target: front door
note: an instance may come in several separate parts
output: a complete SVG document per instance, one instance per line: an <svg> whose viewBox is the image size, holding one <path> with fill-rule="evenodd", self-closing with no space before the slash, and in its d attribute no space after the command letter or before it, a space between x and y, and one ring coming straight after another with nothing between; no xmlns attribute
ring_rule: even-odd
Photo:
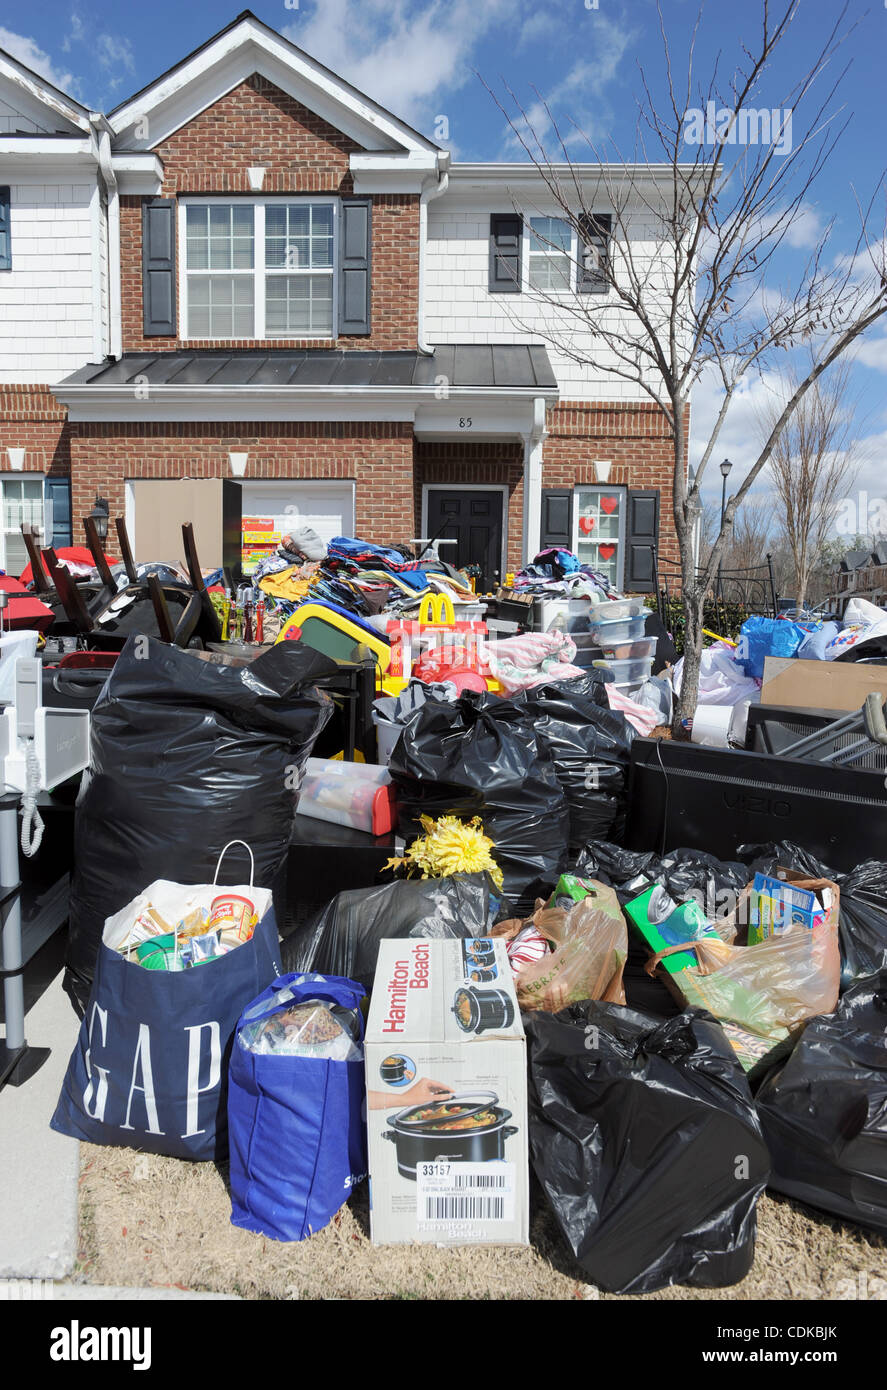
<svg viewBox="0 0 887 1390"><path fill-rule="evenodd" d="M479 490L429 486L427 536L456 540L456 545L442 545L439 552L441 559L458 568L477 566L480 572L477 585L479 593L485 591L502 581L503 492L495 490Z"/></svg>

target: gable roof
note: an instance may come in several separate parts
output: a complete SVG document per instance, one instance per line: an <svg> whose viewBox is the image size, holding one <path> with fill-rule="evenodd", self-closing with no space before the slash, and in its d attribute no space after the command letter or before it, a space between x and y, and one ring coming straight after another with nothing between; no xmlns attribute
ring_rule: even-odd
<svg viewBox="0 0 887 1390"><path fill-rule="evenodd" d="M22 119L21 128L11 129L3 133L19 136L67 136L88 133L90 129L89 109L73 99L5 50L0 49L0 103ZM34 125L33 130L26 129L28 125Z"/></svg>
<svg viewBox="0 0 887 1390"><path fill-rule="evenodd" d="M151 149L257 71L366 150L441 153L439 147L246 10L210 39L110 112L108 120L116 134L115 148Z"/></svg>

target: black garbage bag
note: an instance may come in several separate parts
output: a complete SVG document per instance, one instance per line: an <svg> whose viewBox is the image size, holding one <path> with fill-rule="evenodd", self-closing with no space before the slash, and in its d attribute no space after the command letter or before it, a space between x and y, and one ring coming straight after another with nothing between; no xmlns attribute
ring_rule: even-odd
<svg viewBox="0 0 887 1390"><path fill-rule="evenodd" d="M524 1014L529 1051L529 1142L533 1165L573 1254L596 1285L614 1293L646 1293L674 1284L719 1288L737 1282L749 1271L754 1257L756 1202L767 1181L769 1160L746 1080L720 1027L708 1014L692 1008L664 1022L616 1005L585 1001L556 1015Z"/></svg>
<svg viewBox="0 0 887 1390"><path fill-rule="evenodd" d="M605 683L584 678L535 687L512 698L516 707L525 709L532 724L539 756L552 763L565 794L569 815L569 847L574 853L595 839L620 841L624 837L627 803L627 785L630 750L635 731L622 713L602 707L596 696L599 691L606 702Z"/></svg>
<svg viewBox="0 0 887 1390"><path fill-rule="evenodd" d="M536 897L547 897L567 861L568 807L553 766L539 757L528 712L514 702L485 695L467 695L454 702L428 700L407 722L390 758L389 769L396 786L402 833L410 837L423 833L419 817L453 814L463 819L480 816L486 832L495 843L494 857L504 873L504 893L518 912L531 911Z"/></svg>
<svg viewBox="0 0 887 1390"><path fill-rule="evenodd" d="M142 636L129 638L94 709L91 724L91 764L80 789L75 816L75 868L71 892L65 987L78 1013L85 1011L105 919L157 878L193 883L211 883L221 849L231 840L245 840L254 852L256 884L268 888L287 850L295 811L297 774L332 711L331 700L311 683L334 668L333 662L297 642L281 643L244 668L206 661L196 654ZM221 877L243 876L246 865L233 853L223 868Z"/></svg>
<svg viewBox="0 0 887 1390"><path fill-rule="evenodd" d="M774 874L777 867L794 869L812 878L828 878L840 888L839 931L841 958L841 990L845 990L855 982L887 968L887 862L868 859L847 873L840 873L825 866L812 854L791 842L785 841L776 844L740 846L739 854L749 859L751 869Z"/></svg>
<svg viewBox="0 0 887 1390"><path fill-rule="evenodd" d="M787 1061L768 1076L757 1093L757 1109L774 1164L769 1186L794 1198L887 1235L887 972L886 968L848 988L834 1013L811 1019Z"/></svg>
<svg viewBox="0 0 887 1390"><path fill-rule="evenodd" d="M402 879L378 886L341 892L307 926L287 938L282 947L282 969L287 972L341 975L359 981L369 994L373 985L380 940L388 938L464 938L487 935L489 925L491 882L485 872L428 880Z"/></svg>

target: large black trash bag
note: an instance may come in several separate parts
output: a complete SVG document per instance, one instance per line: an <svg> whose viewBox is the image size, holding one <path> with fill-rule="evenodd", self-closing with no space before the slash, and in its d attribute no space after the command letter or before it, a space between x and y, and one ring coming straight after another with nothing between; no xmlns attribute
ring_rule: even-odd
<svg viewBox="0 0 887 1390"><path fill-rule="evenodd" d="M409 719L392 753L389 768L396 786L402 832L410 837L423 833L419 817L453 814L462 818L481 817L485 831L495 843L494 857L504 874L504 893L518 912L532 910L536 896L547 897L567 860L568 808L553 766L539 758L528 712L513 702L486 695L467 695L454 702L429 700Z"/></svg>
<svg viewBox="0 0 887 1390"><path fill-rule="evenodd" d="M887 862L869 859L863 862L847 873L841 873L827 867L809 852L791 842L784 841L775 844L740 846L739 855L749 860L752 869L773 874L778 866L793 869L811 878L826 878L836 883L840 890L839 917L839 933L841 956L841 990L845 990L855 982L887 968Z"/></svg>
<svg viewBox="0 0 887 1390"><path fill-rule="evenodd" d="M747 1083L720 1026L706 1013L692 1008L664 1022L616 1005L585 1001L555 1015L536 1013L523 1016L529 1049L529 1138L532 1161L569 1247L594 1284L613 1293L647 1293L673 1284L720 1288L741 1280L753 1264L757 1200L766 1183L770 1163Z"/></svg>
<svg viewBox="0 0 887 1390"><path fill-rule="evenodd" d="M75 868L71 894L65 987L78 1013L85 1011L105 919L157 878L190 883L211 883L220 851L232 839L246 840L255 855L255 883L268 888L287 849L295 811L294 767L301 767L332 711L331 701L310 683L335 667L328 659L297 643L281 643L246 667L217 664L153 639L130 637L93 712L91 724L91 766L82 783L75 816ZM220 876L225 882L246 881L249 867L242 850L228 856Z"/></svg>
<svg viewBox="0 0 887 1390"><path fill-rule="evenodd" d="M598 878L612 885L623 903L640 894L652 883L662 884L677 903L693 897L709 918L728 916L735 906L737 898L749 881L749 869L741 862L720 860L706 852L690 848L677 848L661 855L648 851L631 851L610 843L599 842L588 845L578 858L575 870L578 875Z"/></svg>
<svg viewBox="0 0 887 1390"><path fill-rule="evenodd" d="M605 691L604 683L583 677L573 681L537 686L512 698L516 707L526 709L541 757L552 763L566 797L569 814L569 847L574 853L593 840L620 840L624 837L627 803L627 784L630 749L635 732L622 713L601 707L596 693Z"/></svg>
<svg viewBox="0 0 887 1390"><path fill-rule="evenodd" d="M484 872L429 880L398 880L379 886L341 892L309 925L287 938L282 947L283 972L317 973L347 977L359 981L369 993L372 989L380 941L387 938L466 938L486 935L489 927L490 881Z"/></svg>
<svg viewBox="0 0 887 1390"><path fill-rule="evenodd" d="M770 1186L799 1200L887 1235L887 968L853 985L842 997L835 1012L811 1019L787 1061L767 1077L757 1093L757 1109L774 1164Z"/></svg>

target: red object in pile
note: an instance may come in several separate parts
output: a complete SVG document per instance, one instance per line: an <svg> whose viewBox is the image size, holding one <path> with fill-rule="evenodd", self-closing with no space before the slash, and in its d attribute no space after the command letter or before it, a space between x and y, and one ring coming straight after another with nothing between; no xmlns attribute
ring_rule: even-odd
<svg viewBox="0 0 887 1390"><path fill-rule="evenodd" d="M69 546L56 549L57 558L63 562L74 562L94 570L94 562L91 551L85 546ZM29 562L19 576L21 583L26 586L32 582L32 570ZM107 554L105 558L109 566L114 566L120 561Z"/></svg>
<svg viewBox="0 0 887 1390"><path fill-rule="evenodd" d="M53 611L25 588L21 581L10 576L0 575L0 588L8 594L8 605L2 615L3 629L9 631L29 629L45 632L54 620Z"/></svg>

